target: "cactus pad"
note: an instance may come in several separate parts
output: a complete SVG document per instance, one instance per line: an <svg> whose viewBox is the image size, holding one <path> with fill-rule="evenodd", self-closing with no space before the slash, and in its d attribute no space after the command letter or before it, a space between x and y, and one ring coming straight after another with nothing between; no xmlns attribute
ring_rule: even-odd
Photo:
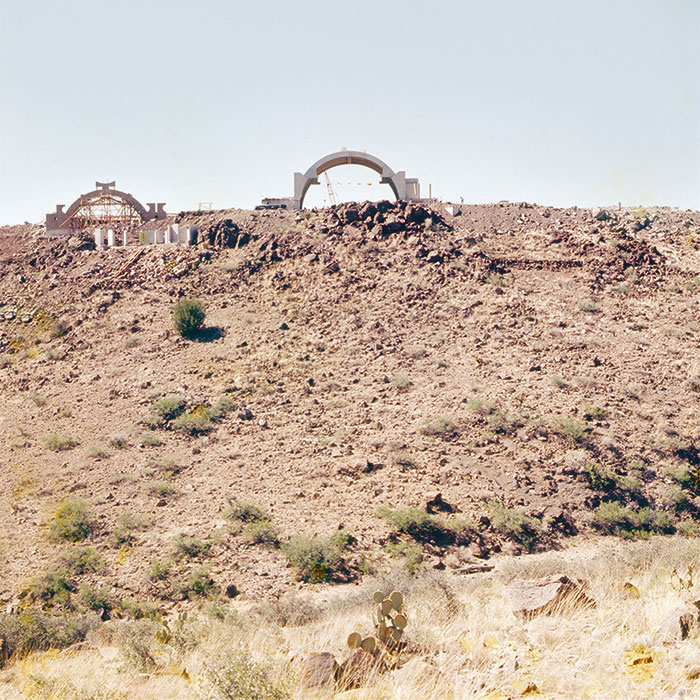
<svg viewBox="0 0 700 700"><path fill-rule="evenodd" d="M355 649L359 648L363 640L360 634L356 632L352 632L349 636L347 640L347 644L350 648Z"/></svg>

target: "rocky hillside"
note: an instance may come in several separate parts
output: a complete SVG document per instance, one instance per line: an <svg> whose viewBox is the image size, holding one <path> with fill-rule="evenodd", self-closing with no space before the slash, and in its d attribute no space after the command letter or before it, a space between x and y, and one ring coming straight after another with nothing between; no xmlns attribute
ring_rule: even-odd
<svg viewBox="0 0 700 700"><path fill-rule="evenodd" d="M45 240L30 226L0 228L0 385L2 392L0 478L0 599L4 603L100 607L108 615L127 614L127 599L169 607L214 590L247 596L277 596L301 580L347 581L392 562L475 571L493 555L563 546L573 536L695 531L700 505L700 212L665 209L598 211L506 203L463 207L455 218L440 207L381 202L297 213L230 211L178 214L176 220L198 224L200 245L189 249L157 247L94 251L89 239ZM206 327L195 340L182 339L172 329L173 308L180 297L197 297L207 305ZM74 558L94 556L100 565L76 566ZM91 605L87 589L109 597Z"/></svg>

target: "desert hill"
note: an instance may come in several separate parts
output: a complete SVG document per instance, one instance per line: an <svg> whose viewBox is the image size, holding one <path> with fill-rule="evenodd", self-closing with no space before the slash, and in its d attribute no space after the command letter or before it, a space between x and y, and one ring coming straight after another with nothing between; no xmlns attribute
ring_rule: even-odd
<svg viewBox="0 0 700 700"><path fill-rule="evenodd" d="M204 565L208 586L248 597L275 597L296 585L300 570L277 545L302 534L343 542L324 571L334 581L349 581L401 557L431 567L476 568L499 552L514 553L563 547L570 538L695 531L700 504L698 481L700 434L700 213L665 208L608 210L566 209L507 202L466 206L454 217L441 205L364 203L303 212L181 212L174 220L199 226L200 245L188 249L157 246L93 251L89 237L49 241L32 225L0 228L0 387L2 391L0 479L0 601L10 605L40 597L35 583L72 544L55 531L56 509L67 502L82 504L89 522L83 542L99 552L105 566L75 578L108 589L113 601L129 598L171 609L189 596L184 582ZM173 307L181 297L198 297L206 306L206 327L194 341L181 338L172 330ZM251 533L251 505L265 512L264 526Z"/></svg>

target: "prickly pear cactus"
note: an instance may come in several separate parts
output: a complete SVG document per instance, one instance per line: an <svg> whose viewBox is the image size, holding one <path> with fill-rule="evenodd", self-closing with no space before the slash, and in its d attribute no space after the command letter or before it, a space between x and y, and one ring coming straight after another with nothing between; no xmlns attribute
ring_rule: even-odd
<svg viewBox="0 0 700 700"><path fill-rule="evenodd" d="M376 635L363 638L357 631L350 634L347 641L348 646L352 649L361 649L378 657L387 668L392 668L396 666L400 654L406 648L406 643L403 639L404 631L408 623L408 619L403 609L404 605L404 596L398 591L394 591L387 596L381 591L376 591L372 597L374 604L373 621Z"/></svg>

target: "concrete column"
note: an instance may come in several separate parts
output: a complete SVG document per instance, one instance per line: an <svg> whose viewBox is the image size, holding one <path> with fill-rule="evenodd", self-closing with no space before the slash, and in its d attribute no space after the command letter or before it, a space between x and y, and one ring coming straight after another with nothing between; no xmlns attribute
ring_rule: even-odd
<svg viewBox="0 0 700 700"><path fill-rule="evenodd" d="M128 245L129 240L129 236L128 231L125 230L123 233L123 245L126 246Z"/></svg>
<svg viewBox="0 0 700 700"><path fill-rule="evenodd" d="M114 247L115 245L115 233L113 229L108 229L107 232L107 238L108 246L110 247Z"/></svg>
<svg viewBox="0 0 700 700"><path fill-rule="evenodd" d="M96 249L100 250L104 249L104 241L102 229L98 228L99 229L95 229L94 233Z"/></svg>
<svg viewBox="0 0 700 700"><path fill-rule="evenodd" d="M160 230L156 230L154 236L154 243L157 244L162 244L164 241L164 232Z"/></svg>

